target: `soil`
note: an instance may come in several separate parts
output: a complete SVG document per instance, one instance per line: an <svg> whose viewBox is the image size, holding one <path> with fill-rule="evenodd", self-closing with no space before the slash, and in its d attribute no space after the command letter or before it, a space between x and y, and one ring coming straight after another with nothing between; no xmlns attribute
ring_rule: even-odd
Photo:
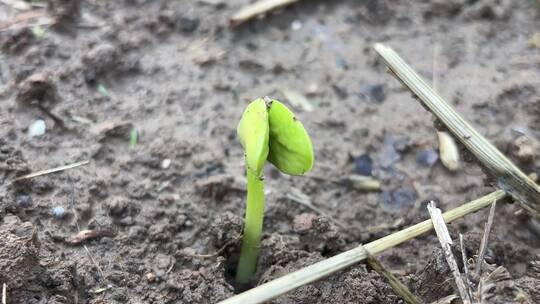
<svg viewBox="0 0 540 304"><path fill-rule="evenodd" d="M214 303L238 293L232 280L240 242L245 195L243 152L236 136L236 125L245 105L254 98L267 95L286 101L281 90L291 89L306 95L315 109L311 112L292 107L312 137L316 158L314 170L305 177L288 177L268 165L266 171L267 200L262 253L254 286L428 218L425 203L433 199L445 211L494 190L476 165L462 162L460 171L450 173L433 154L439 148L433 119L387 71L371 47L376 41L391 45L461 113L527 173L540 173L535 147L540 139L540 48L529 40L540 29L540 4L536 1L485 0L419 1L304 1L231 30L227 20L249 1L187 0L48 1L46 13L57 24L38 27L22 22L8 26L19 11L0 3L0 282L7 284L7 303ZM540 303L540 225L519 212L518 203L499 202L488 248L486 275L497 269L483 295L487 303ZM433 232L381 254L380 261L426 303L457 292ZM275 299L272 303L403 303L383 278L362 263ZM487 209L448 225L455 241L462 232L472 270L488 213ZM355 173L356 169L382 181L382 192L362 192L333 181ZM91 162L78 168L12 183L17 176L84 160ZM300 194L323 212L318 213L290 197ZM45 134L32 136L34 121L45 121Z"/></svg>

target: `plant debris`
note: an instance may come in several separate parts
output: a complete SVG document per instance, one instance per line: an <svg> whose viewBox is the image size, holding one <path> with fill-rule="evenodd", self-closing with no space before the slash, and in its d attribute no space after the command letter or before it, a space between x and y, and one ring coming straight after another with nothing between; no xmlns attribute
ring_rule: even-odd
<svg viewBox="0 0 540 304"><path fill-rule="evenodd" d="M67 244L74 245L79 245L87 241L100 238L105 236L110 237L114 235L112 232L105 230L82 230L75 234L65 241Z"/></svg>

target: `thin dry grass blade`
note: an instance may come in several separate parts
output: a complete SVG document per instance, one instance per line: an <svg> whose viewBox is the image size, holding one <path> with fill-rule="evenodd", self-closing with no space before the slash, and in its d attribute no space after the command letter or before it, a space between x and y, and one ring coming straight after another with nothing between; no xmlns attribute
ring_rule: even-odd
<svg viewBox="0 0 540 304"><path fill-rule="evenodd" d="M463 236L461 233L459 234L461 253L462 251L462 258L463 266L465 277L465 282L467 289L468 294L471 299L472 299L472 291L470 282L469 277L469 273L467 265L467 257L464 244Z"/></svg>
<svg viewBox="0 0 540 304"><path fill-rule="evenodd" d="M400 282L398 278L397 278L389 271L385 268L383 264L378 261L378 259L368 253L367 264L374 270L386 279L392 288L396 293L399 296L408 304L419 304L421 303L404 284Z"/></svg>
<svg viewBox="0 0 540 304"><path fill-rule="evenodd" d="M482 265L483 265L490 233L493 223L496 205L496 201L495 200L491 206L488 218L488 220L485 226L484 234L482 238L480 247L479 254L475 270L475 274L480 277L482 270Z"/></svg>
<svg viewBox="0 0 540 304"><path fill-rule="evenodd" d="M58 172L66 170L71 169L88 164L90 160L84 160L86 161L77 162L72 164L56 167L57 168L48 169L25 175L16 178L11 181L11 183L18 181L32 178L40 176Z"/></svg>

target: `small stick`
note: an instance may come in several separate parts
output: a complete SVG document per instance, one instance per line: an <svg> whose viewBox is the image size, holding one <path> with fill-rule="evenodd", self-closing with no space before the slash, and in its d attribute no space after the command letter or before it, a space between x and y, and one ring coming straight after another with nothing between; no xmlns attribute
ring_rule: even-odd
<svg viewBox="0 0 540 304"><path fill-rule="evenodd" d="M371 255L372 254L367 253L368 257L367 258L367 264L374 270L386 279L395 292L408 304L419 304L421 303L409 290L404 284L400 282L398 278L397 278L382 265L378 259Z"/></svg>
<svg viewBox="0 0 540 304"><path fill-rule="evenodd" d="M64 241L68 244L73 245L79 245L88 240L90 240L98 238L105 236L109 236L110 237L114 235L111 231L103 230L80 230L77 234L66 240Z"/></svg>
<svg viewBox="0 0 540 304"><path fill-rule="evenodd" d="M502 189L507 192L519 202L521 207L540 219L540 187L516 166L502 153L465 120L438 94L392 49L382 44L375 44L374 48L383 59L394 76L420 100L421 104L425 106L439 121L443 123L450 133L469 151L476 157L495 181L498 188Z"/></svg>
<svg viewBox="0 0 540 304"><path fill-rule="evenodd" d="M467 259L464 243L463 236L461 233L459 234L461 253L462 251L462 259L465 276L465 282L467 289L468 294L472 299L472 292L470 283L469 278L469 273L467 265Z"/></svg>
<svg viewBox="0 0 540 304"><path fill-rule="evenodd" d="M2 304L6 304L7 302L7 284L5 283L3 283L2 292Z"/></svg>
<svg viewBox="0 0 540 304"><path fill-rule="evenodd" d="M226 304L263 303L297 288L315 281L362 261L367 258L366 252L373 255L376 255L398 245L432 230L433 226L433 222L429 219L364 245L360 246L283 276L270 282L261 285L225 300L219 303ZM444 213L443 217L446 222L451 222L464 216L479 210L490 205L494 199L501 200L507 195L503 190L498 190L465 204Z"/></svg>
<svg viewBox="0 0 540 304"><path fill-rule="evenodd" d="M453 255L451 247L453 243L444 220L440 209L436 207L435 203L432 200L427 207L429 213L432 221L438 238L445 255L446 260L453 274L459 293L464 304L470 304L471 300L464 283L458 268L457 263Z"/></svg>
<svg viewBox="0 0 540 304"><path fill-rule="evenodd" d="M79 162L68 165L60 166L55 168L43 170L18 177L12 180L11 183L18 181L32 178L40 176L58 172L66 170L75 168L89 163L89 160Z"/></svg>
<svg viewBox="0 0 540 304"><path fill-rule="evenodd" d="M475 270L475 274L480 277L482 270L482 264L483 266L485 256L490 233L494 218L494 216L496 205L496 201L494 201L491 206L488 218L488 220L485 226L484 234L481 241L479 254Z"/></svg>
<svg viewBox="0 0 540 304"><path fill-rule="evenodd" d="M230 26L235 27L256 17L257 16L267 13L278 8L287 6L299 1L300 0L262 0L247 6L243 8L234 15L230 20Z"/></svg>

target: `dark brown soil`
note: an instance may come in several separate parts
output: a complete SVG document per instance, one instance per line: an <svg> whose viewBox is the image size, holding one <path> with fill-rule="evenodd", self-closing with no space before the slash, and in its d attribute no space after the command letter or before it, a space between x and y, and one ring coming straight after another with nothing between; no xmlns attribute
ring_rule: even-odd
<svg viewBox="0 0 540 304"><path fill-rule="evenodd" d="M306 177L287 177L268 165L266 171L267 201L262 254L254 286L361 244L368 242L427 218L425 202L433 198L444 211L494 190L476 165L464 163L457 173L451 173L439 162L423 167L425 153L437 151L437 138L432 117L389 75L371 47L376 41L390 45L428 80L434 80L440 93L483 133L527 172L540 173L536 147L540 138L540 49L528 40L540 29L540 4L536 1L487 0L415 1L305 1L235 29L228 28L228 18L249 1L176 0L50 1L47 12L58 24L38 28L23 22L6 27L19 12L0 3L0 285L6 282L8 303L213 303L234 295L233 273L239 247L245 196L243 153L236 137L236 124L247 102L265 94L282 100L282 89L293 89L307 96L316 109L310 113L294 108L312 137L316 156L315 170ZM491 272L501 265L485 294L489 303L540 303L540 224L518 214L519 205L499 202L486 260ZM457 292L435 236L431 233L383 253L380 260L426 303ZM273 303L402 303L382 277L362 263L276 299ZM361 168L384 182L382 192L364 193L330 181L355 173L355 159L365 153L373 162L373 168ZM468 256L474 261L488 213L486 209L448 226L454 239L463 232ZM10 184L16 176L88 159L89 165ZM318 214L290 197L301 192L325 214ZM47 128L43 136L30 137L27 130L37 120L43 120ZM80 240L79 229L95 231L91 238ZM138 143L130 148L132 130L138 132Z"/></svg>

